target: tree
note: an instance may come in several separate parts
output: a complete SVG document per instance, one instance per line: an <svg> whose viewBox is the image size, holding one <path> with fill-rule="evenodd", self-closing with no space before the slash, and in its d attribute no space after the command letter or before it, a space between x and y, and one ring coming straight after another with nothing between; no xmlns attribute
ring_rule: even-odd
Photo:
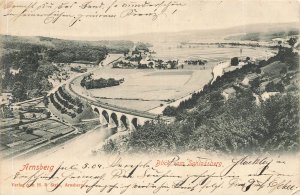
<svg viewBox="0 0 300 195"><path fill-rule="evenodd" d="M231 65L233 66L237 66L239 64L239 60L238 57L233 57L235 58L231 58Z"/></svg>
<svg viewBox="0 0 300 195"><path fill-rule="evenodd" d="M288 70L289 69L285 66L286 67L282 67L282 69L280 71L281 74L286 74Z"/></svg>
<svg viewBox="0 0 300 195"><path fill-rule="evenodd" d="M46 107L48 107L49 103L49 100L47 96L44 96L43 98L43 102Z"/></svg>
<svg viewBox="0 0 300 195"><path fill-rule="evenodd" d="M19 82L16 82L13 87L12 94L17 101L21 101L26 99L26 91L24 86L23 83Z"/></svg>
<svg viewBox="0 0 300 195"><path fill-rule="evenodd" d="M38 75L45 78L48 78L48 76L53 74L55 72L53 71L58 71L58 69L50 63L46 62L44 62L44 64L39 66L37 70Z"/></svg>
<svg viewBox="0 0 300 195"><path fill-rule="evenodd" d="M277 86L277 90L281 93L283 93L285 89L284 85L281 81L280 83L277 83L276 88Z"/></svg>
<svg viewBox="0 0 300 195"><path fill-rule="evenodd" d="M110 139L103 145L103 150L107 153L115 153L118 149L116 141L114 141Z"/></svg>
<svg viewBox="0 0 300 195"><path fill-rule="evenodd" d="M132 151L157 152L171 152L176 151L177 147L181 142L181 136L180 129L178 124L168 125L159 119L158 121L145 122L145 125L139 128L131 134L128 139L127 150Z"/></svg>
<svg viewBox="0 0 300 195"><path fill-rule="evenodd" d="M33 129L27 126L23 126L22 129L22 130L28 134L32 134L33 133Z"/></svg>
<svg viewBox="0 0 300 195"><path fill-rule="evenodd" d="M4 105L1 105L0 111L1 109L0 114L0 118L9 118L13 117L13 113L11 109L6 105L2 104Z"/></svg>
<svg viewBox="0 0 300 195"><path fill-rule="evenodd" d="M220 91L215 91L211 93L209 98L210 102L217 102L223 100L224 100L224 98L221 94Z"/></svg>
<svg viewBox="0 0 300 195"><path fill-rule="evenodd" d="M38 53L32 50L28 49L23 49L25 50L21 50L19 54L20 58L19 60L20 68L25 72L34 72L38 69L39 65L38 61L39 59Z"/></svg>
<svg viewBox="0 0 300 195"><path fill-rule="evenodd" d="M277 91L275 86L274 82L270 82L265 86L265 90L268 92L276 92Z"/></svg>
<svg viewBox="0 0 300 195"><path fill-rule="evenodd" d="M175 107L171 106L167 106L164 110L163 113L163 115L168 116L176 116L177 112L177 109Z"/></svg>
<svg viewBox="0 0 300 195"><path fill-rule="evenodd" d="M294 46L297 42L297 38L296 37L292 37L287 41L289 45L293 48Z"/></svg>
<svg viewBox="0 0 300 195"><path fill-rule="evenodd" d="M288 93L285 95L279 95L273 96L267 100L262 104L262 108L264 115L268 121L269 125L268 130L269 128L268 136L264 139L266 139L265 146L267 150L276 151L295 151L299 150L299 138L300 134L299 119L299 95L293 95Z"/></svg>
<svg viewBox="0 0 300 195"><path fill-rule="evenodd" d="M40 91L44 92L42 91L48 91L54 86L47 80L49 79L42 79L41 81L40 79L39 86Z"/></svg>
<svg viewBox="0 0 300 195"><path fill-rule="evenodd" d="M267 84L265 88L266 91L269 92L283 92L284 90L285 89L283 84L281 83L276 83L276 84L273 82L271 82Z"/></svg>
<svg viewBox="0 0 300 195"><path fill-rule="evenodd" d="M252 89L257 89L260 85L260 80L258 77L253 80L248 83L250 84Z"/></svg>
<svg viewBox="0 0 300 195"><path fill-rule="evenodd" d="M82 107L79 107L76 112L79 114L83 112L83 111Z"/></svg>
<svg viewBox="0 0 300 195"><path fill-rule="evenodd" d="M149 51L149 48L147 48L152 46L148 43L145 43L139 42L137 43L136 44L136 50L142 50Z"/></svg>
<svg viewBox="0 0 300 195"><path fill-rule="evenodd" d="M44 109L43 114L45 114L47 118L50 118L51 116L51 112L50 112L46 110L45 111Z"/></svg>

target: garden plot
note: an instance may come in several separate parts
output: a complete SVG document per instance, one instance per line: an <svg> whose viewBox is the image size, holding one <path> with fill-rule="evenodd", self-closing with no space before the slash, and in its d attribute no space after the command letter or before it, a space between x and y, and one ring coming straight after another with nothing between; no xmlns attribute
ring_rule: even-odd
<svg viewBox="0 0 300 195"><path fill-rule="evenodd" d="M57 138L71 132L75 129L57 121L48 119L49 120L44 120L35 122L28 124L14 127L10 127L1 132L0 137L0 146L1 156L3 157L7 156L27 150L38 145L46 142L49 140Z"/></svg>

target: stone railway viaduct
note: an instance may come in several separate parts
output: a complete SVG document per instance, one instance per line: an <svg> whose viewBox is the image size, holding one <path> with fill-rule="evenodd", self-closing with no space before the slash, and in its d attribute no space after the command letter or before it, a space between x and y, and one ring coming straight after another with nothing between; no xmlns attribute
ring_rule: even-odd
<svg viewBox="0 0 300 195"><path fill-rule="evenodd" d="M115 128L119 131L130 130L135 130L139 126L143 125L147 121L158 119L158 115L147 112L141 111L125 108L118 107L113 105L101 102L94 100L92 100L73 90L71 86L75 79L78 79L91 72L88 72L72 79L66 84L68 91L76 96L81 98L88 102L92 108L94 112L98 114L101 125L106 126L110 128ZM164 120L168 122L170 118L166 117L160 117ZM119 58L106 64L108 65L115 61L119 59Z"/></svg>
<svg viewBox="0 0 300 195"><path fill-rule="evenodd" d="M159 115L153 114L148 112L135 110L116 106L114 105L105 103L88 98L77 92L73 90L71 84L73 80L68 84L67 90L73 94L82 99L83 99L88 102L88 103L92 108L95 113L99 116L99 120L101 124L101 125L106 126L110 128L116 128L118 132L119 131L130 130L134 130L139 126L140 126L144 125L146 121L150 121L153 120L158 119ZM167 117L160 117L163 119L167 121L168 121Z"/></svg>

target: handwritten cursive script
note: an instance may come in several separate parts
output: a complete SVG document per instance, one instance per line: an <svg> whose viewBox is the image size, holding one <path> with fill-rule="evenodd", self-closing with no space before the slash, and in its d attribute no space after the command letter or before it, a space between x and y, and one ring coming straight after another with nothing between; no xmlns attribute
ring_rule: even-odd
<svg viewBox="0 0 300 195"><path fill-rule="evenodd" d="M158 20L161 17L168 17L177 13L187 4L170 0L167 1L163 0L130 1L112 0L114 1L109 0L97 1L88 0L86 1L59 1L61 2L53 1L48 1L44 2L36 1L23 1L19 2L13 1L2 1L0 5L1 9L3 12L2 16L11 18L9 19L14 22L21 19L30 17L41 18L44 24L66 23L70 27L87 20L91 20L95 21L99 20L118 19L125 19L147 17L154 21Z"/></svg>
<svg viewBox="0 0 300 195"><path fill-rule="evenodd" d="M296 176L278 167L287 166L288 163L281 159L274 159L270 157L259 156L255 157L245 156L231 159L230 161L224 162L204 157L197 157L194 159L177 156L165 159L155 160L142 160L136 161L124 160L121 156L117 156L111 160L99 162L72 163L62 162L56 165L47 165L45 169L41 168L37 169L26 169L23 167L30 167L30 164L23 165L14 175L11 182L11 186L17 189L22 189L39 188L51 192L59 191L63 189L70 188L87 193L97 193L101 192L117 194L129 194L134 191L145 189L153 194L160 193L164 194L168 192L192 193L196 194L200 192L207 193L223 192L225 190L233 190L237 192L249 192L253 194L257 192L265 192L267 193L278 192L282 194L291 194L300 189L297 183ZM53 168L50 172L47 168L49 166ZM167 163L161 165L162 161ZM183 165L178 162L185 162Z"/></svg>

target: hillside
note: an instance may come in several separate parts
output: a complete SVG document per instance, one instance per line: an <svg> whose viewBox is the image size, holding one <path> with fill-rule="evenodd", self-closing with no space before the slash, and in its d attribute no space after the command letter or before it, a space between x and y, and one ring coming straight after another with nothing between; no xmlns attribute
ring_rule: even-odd
<svg viewBox="0 0 300 195"><path fill-rule="evenodd" d="M225 38L226 40L245 41L272 41L273 39L277 39L279 38L295 36L299 35L299 29L295 28L290 28L286 29L273 29L268 32L258 32L260 31L248 33L237 35L229 36Z"/></svg>
<svg viewBox="0 0 300 195"><path fill-rule="evenodd" d="M115 40L90 41L76 40L68 40L48 37L36 36L16 36L4 35L0 35L0 42L2 46L9 49L14 49L12 48L17 47L17 44L21 45L25 44L29 44L43 46L50 48L56 48L58 49L63 48L68 46L71 47L104 47L110 52L120 52L124 50L127 50L133 47L133 42L129 41Z"/></svg>
<svg viewBox="0 0 300 195"><path fill-rule="evenodd" d="M222 77L218 77L215 82L204 87L203 91L193 94L192 98L181 103L178 108L171 107L167 107L163 114L176 117L176 121L168 125L160 120L148 123L136 131L132 132L126 139L119 141L109 141L103 148L108 152L113 152L117 151L128 152L140 152L155 153L159 152L174 153L195 150L217 151L227 153L250 153L279 152L283 151L288 152L294 152L300 150L299 141L300 132L299 119L299 54L291 48L286 48L278 47L278 54L266 61L262 61L257 64L250 62L239 69L230 72L226 72Z"/></svg>
<svg viewBox="0 0 300 195"><path fill-rule="evenodd" d="M97 42L81 41L66 40L44 37L23 37L4 35L0 35L1 50L0 57L0 69L2 77L1 82L1 91L12 91L14 97L15 97L14 101L22 101L31 98L38 97L44 94L52 88L52 84L50 83L48 78L54 74L52 73L62 74L54 64L62 64L67 65L70 63L79 61L94 65L98 65L106 57L107 53L122 53L126 52L133 47L133 42L129 41L95 41Z"/></svg>

